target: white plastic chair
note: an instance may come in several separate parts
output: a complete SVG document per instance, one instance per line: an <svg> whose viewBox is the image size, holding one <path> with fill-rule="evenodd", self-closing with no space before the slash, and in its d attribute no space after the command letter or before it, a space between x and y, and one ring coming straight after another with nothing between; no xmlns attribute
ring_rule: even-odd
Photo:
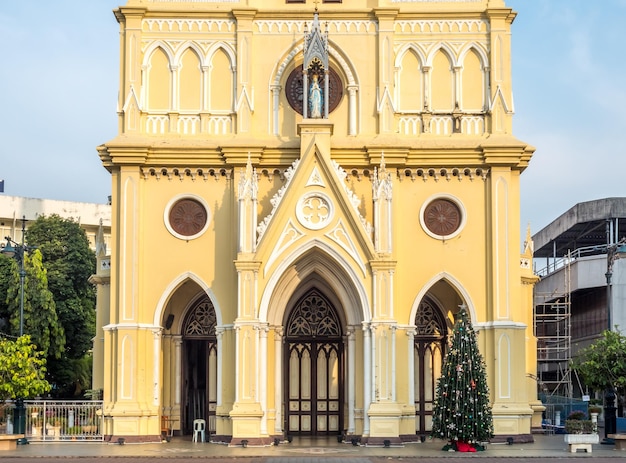
<svg viewBox="0 0 626 463"><path fill-rule="evenodd" d="M195 419L193 422L193 428L194 432L193 437L193 442L198 442L198 436L200 436L200 442L205 442L205 435L206 421L203 419Z"/></svg>

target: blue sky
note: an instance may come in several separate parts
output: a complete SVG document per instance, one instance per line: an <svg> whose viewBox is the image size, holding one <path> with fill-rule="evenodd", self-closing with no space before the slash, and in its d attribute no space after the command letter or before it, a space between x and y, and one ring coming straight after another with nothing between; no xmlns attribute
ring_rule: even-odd
<svg viewBox="0 0 626 463"><path fill-rule="evenodd" d="M513 86L515 103L514 135L538 149L529 166L522 176L521 222L524 229L529 222L534 233L578 202L614 196L626 196L626 151L623 140L626 134L626 55L622 44L626 9L626 0L508 0L507 4L518 12L512 31ZM113 138L117 131L118 52L118 25L111 11L123 2L119 0L22 0L5 3L0 11L0 38L3 44L3 62L0 74L3 108L0 123L0 178L5 180L5 195L104 203L110 193L110 177L97 156L96 146Z"/></svg>

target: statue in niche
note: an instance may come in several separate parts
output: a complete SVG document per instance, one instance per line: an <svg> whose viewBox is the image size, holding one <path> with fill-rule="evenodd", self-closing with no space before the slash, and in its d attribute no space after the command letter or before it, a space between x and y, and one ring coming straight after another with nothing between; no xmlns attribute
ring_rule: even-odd
<svg viewBox="0 0 626 463"><path fill-rule="evenodd" d="M322 118L323 96L322 91L319 85L319 76L316 72L312 77L312 82L310 86L308 98L309 106L309 118Z"/></svg>

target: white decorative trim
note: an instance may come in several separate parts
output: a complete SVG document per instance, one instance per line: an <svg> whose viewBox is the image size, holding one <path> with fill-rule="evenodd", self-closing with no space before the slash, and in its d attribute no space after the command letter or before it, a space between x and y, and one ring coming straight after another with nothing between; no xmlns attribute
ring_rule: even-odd
<svg viewBox="0 0 626 463"><path fill-rule="evenodd" d="M363 273L367 273L364 265L358 254L357 249L350 236L342 220L339 219L338 223L332 230L324 235L338 244L358 263L359 267Z"/></svg>
<svg viewBox="0 0 626 463"><path fill-rule="evenodd" d="M256 33L261 34L290 34L303 35L306 27L311 28L311 23L308 21L292 20L260 20L254 21L253 25L256 29ZM376 33L378 29L378 23L375 21L362 21L356 20L352 21L344 20L331 21L328 25L330 35L352 34L369 34Z"/></svg>
<svg viewBox="0 0 626 463"><path fill-rule="evenodd" d="M232 32L236 26L236 20L208 19L159 18L158 18L142 19L142 29L145 32L172 32L179 33L184 32L192 34L200 32Z"/></svg>
<svg viewBox="0 0 626 463"><path fill-rule="evenodd" d="M455 237L463 230L467 220L467 211L460 199L459 199L452 195L448 194L435 194L427 199L421 206L419 214L420 224L425 233L426 233L433 238L444 241ZM461 213L461 221L456 231L449 235L438 235L429 230L425 223L424 216L425 210L430 203L437 199L445 199L450 201L457 205Z"/></svg>
<svg viewBox="0 0 626 463"><path fill-rule="evenodd" d="M317 167L314 167L308 180L305 187L314 186L326 187Z"/></svg>
<svg viewBox="0 0 626 463"><path fill-rule="evenodd" d="M297 228L290 219L286 225L277 241L269 258L266 264L266 268L269 268L271 266L278 256L292 244L306 235Z"/></svg>
<svg viewBox="0 0 626 463"><path fill-rule="evenodd" d="M331 199L325 193L315 191L304 194L298 201L296 208L296 216L301 225L311 230L319 230L327 226L334 216L334 205Z"/></svg>
<svg viewBox="0 0 626 463"><path fill-rule="evenodd" d="M399 20L395 22L395 26L396 32L406 33L407 27L410 33L456 33L463 34L488 33L490 29L490 25L488 21L482 19L478 20L471 19L457 20L439 19L441 20Z"/></svg>
<svg viewBox="0 0 626 463"><path fill-rule="evenodd" d="M168 231L175 237L185 241L189 241L197 238L203 235L207 230L212 219L212 212L207 202L202 197L191 194L181 194L172 198L168 203L164 209L164 224ZM169 220L169 214L172 207L175 203L182 199L190 199L200 202L205 209L207 214L207 219L203 228L196 234L188 236L177 233L172 227Z"/></svg>
<svg viewBox="0 0 626 463"><path fill-rule="evenodd" d="M367 222L365 218L360 214L359 209L361 202L357 195L353 191L349 189L347 184L345 180L347 176L347 172L335 161L331 160L332 165L335 169L336 173L339 178L348 197L366 232L371 236L372 228L371 224Z"/></svg>
<svg viewBox="0 0 626 463"><path fill-rule="evenodd" d="M273 207L273 208L269 215L265 217L263 221L257 226L257 234L258 232L257 244L259 243L271 219L274 215L276 210L282 199L293 177L293 175L299 164L300 159L296 159L289 168L285 171L284 175L287 180L286 184L281 187L278 192L274 195L270 201Z"/></svg>

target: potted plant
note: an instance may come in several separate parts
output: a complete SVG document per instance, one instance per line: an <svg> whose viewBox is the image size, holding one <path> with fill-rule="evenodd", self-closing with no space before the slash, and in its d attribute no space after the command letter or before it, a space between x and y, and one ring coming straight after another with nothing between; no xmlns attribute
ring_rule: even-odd
<svg viewBox="0 0 626 463"><path fill-rule="evenodd" d="M59 440L61 435L61 429L63 425L63 418L53 415L48 418L46 426L47 435L52 436L55 440Z"/></svg>
<svg viewBox="0 0 626 463"><path fill-rule="evenodd" d="M588 407L588 411L590 415L590 416L594 414L598 415L602 412L602 408L600 405L594 404L590 404Z"/></svg>
<svg viewBox="0 0 626 463"><path fill-rule="evenodd" d="M587 417L586 413L580 410L573 410L568 416L565 422L565 433L564 440L569 446L570 452L574 453L579 449L583 449L588 453L592 453L592 444L599 444L599 437L596 431L594 434L594 427L592 421L586 419Z"/></svg>

